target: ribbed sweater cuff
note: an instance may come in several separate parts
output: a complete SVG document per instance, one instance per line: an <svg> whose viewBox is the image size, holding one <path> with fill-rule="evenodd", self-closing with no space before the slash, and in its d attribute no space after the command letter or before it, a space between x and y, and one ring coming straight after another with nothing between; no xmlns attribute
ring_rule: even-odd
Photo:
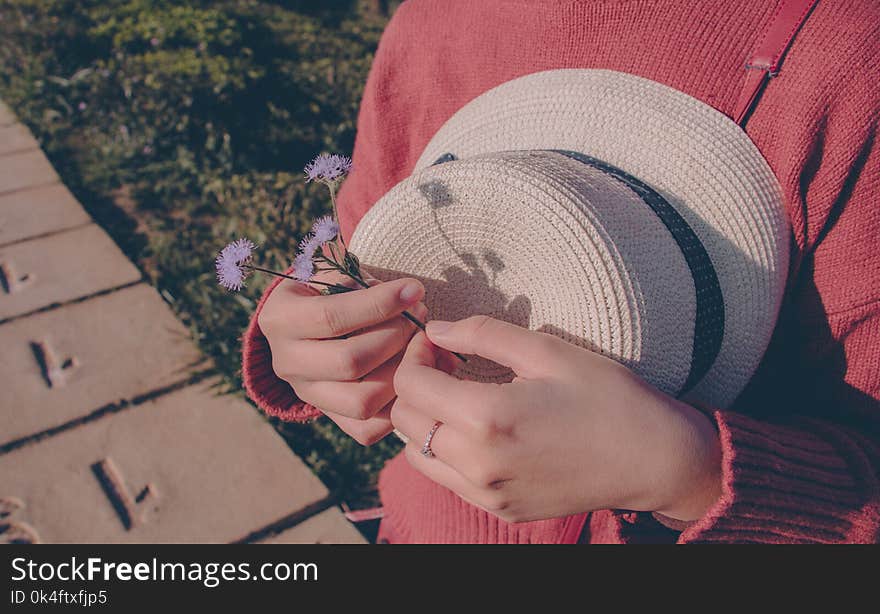
<svg viewBox="0 0 880 614"><path fill-rule="evenodd" d="M267 414L291 422L305 422L320 415L320 410L313 406L300 400L287 382L277 377L272 366L272 357L269 344L258 325L258 317L269 295L284 279L276 277L265 291L253 315L242 340L242 372L245 389L249 397Z"/></svg>
<svg viewBox="0 0 880 614"><path fill-rule="evenodd" d="M800 428L764 423L733 412L717 411L714 415L718 425L723 454L723 494L704 516L680 534L679 543L722 542L804 543L827 542L872 542L880 517L876 496L876 476L857 459L857 446L849 447L842 433L829 434L832 427Z"/></svg>

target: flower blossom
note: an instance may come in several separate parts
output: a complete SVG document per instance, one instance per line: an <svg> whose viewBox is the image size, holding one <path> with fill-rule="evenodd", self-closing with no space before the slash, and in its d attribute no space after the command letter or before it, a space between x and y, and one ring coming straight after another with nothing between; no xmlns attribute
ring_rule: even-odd
<svg viewBox="0 0 880 614"><path fill-rule="evenodd" d="M247 274L242 265L246 264L251 258L256 246L253 242L245 238L241 238L229 244L221 250L215 262L218 281L222 286L229 290L238 291L243 287Z"/></svg>
<svg viewBox="0 0 880 614"><path fill-rule="evenodd" d="M297 281L304 282L308 282L312 277L314 275L315 269L314 263L312 259L312 255L307 253L300 253L295 257L293 268L293 276Z"/></svg>
<svg viewBox="0 0 880 614"><path fill-rule="evenodd" d="M304 169L308 182L315 181L326 183L331 183L340 179L350 172L352 167L352 161L348 157L336 154L321 154L308 163Z"/></svg>
<svg viewBox="0 0 880 614"><path fill-rule="evenodd" d="M326 215L315 221L312 227L312 236L317 243L321 245L336 238L339 233L340 228L338 223L330 216Z"/></svg>

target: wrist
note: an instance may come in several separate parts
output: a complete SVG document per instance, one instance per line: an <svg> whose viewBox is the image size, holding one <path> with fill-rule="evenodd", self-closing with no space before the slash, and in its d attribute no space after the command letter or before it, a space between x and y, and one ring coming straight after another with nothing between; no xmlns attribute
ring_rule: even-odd
<svg viewBox="0 0 880 614"><path fill-rule="evenodd" d="M674 439L674 445L670 449L674 459L672 478L667 482L669 486L666 497L658 499L663 502L651 511L674 520L689 522L701 518L722 495L722 455L720 439L713 419L706 413L680 401L675 401L675 410L678 415L679 432Z"/></svg>

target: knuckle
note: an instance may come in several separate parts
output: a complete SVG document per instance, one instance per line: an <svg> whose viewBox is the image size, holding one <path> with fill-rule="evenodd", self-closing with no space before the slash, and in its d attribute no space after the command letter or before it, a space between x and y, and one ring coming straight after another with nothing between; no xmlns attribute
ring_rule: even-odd
<svg viewBox="0 0 880 614"><path fill-rule="evenodd" d="M340 351L337 355L335 369L337 377L342 380L355 380L366 375L366 357L361 353L350 351Z"/></svg>
<svg viewBox="0 0 880 614"><path fill-rule="evenodd" d="M282 376L282 372L283 366L281 361L277 355L273 353L271 356L271 363L272 369L275 374L280 377Z"/></svg>
<svg viewBox="0 0 880 614"><path fill-rule="evenodd" d="M327 330L330 336L340 336L346 332L346 322L340 311L331 305L323 302L320 307L318 313L318 319L321 326Z"/></svg>
<svg viewBox="0 0 880 614"><path fill-rule="evenodd" d="M407 384L408 380L407 371L405 366L401 363L396 370L392 379L392 383L395 393L399 397L408 397Z"/></svg>
<svg viewBox="0 0 880 614"><path fill-rule="evenodd" d="M559 349L559 343L563 341L554 335L541 332L535 337L535 348L538 353L545 355L553 355Z"/></svg>
<svg viewBox="0 0 880 614"><path fill-rule="evenodd" d="M306 382L295 380L287 381L291 386L297 398L302 401L317 407L320 404L319 399L314 396L312 387Z"/></svg>
<svg viewBox="0 0 880 614"><path fill-rule="evenodd" d="M470 481L480 488L485 490L494 492L493 485L500 480L498 471L489 463L484 461L476 463L471 467L467 476ZM490 494L486 496L495 496Z"/></svg>
<svg viewBox="0 0 880 614"><path fill-rule="evenodd" d="M348 433L356 442L363 446L367 446L370 445L369 438L365 437L364 434L358 431Z"/></svg>
<svg viewBox="0 0 880 614"><path fill-rule="evenodd" d="M268 338L271 333L275 330L277 322L273 310L269 308L269 304L267 303L257 316L257 322L258 326L263 333Z"/></svg>
<svg viewBox="0 0 880 614"><path fill-rule="evenodd" d="M278 356L273 354L272 357L272 367L273 371L277 377L283 380L288 381L294 377L294 374L290 372L288 364Z"/></svg>
<svg viewBox="0 0 880 614"><path fill-rule="evenodd" d="M382 386L368 392L358 389L353 392L347 399L345 410L346 414L355 419L364 421L372 418L381 412L388 403L387 386ZM387 419L383 417L382 421L388 424L390 421L390 415Z"/></svg>
<svg viewBox="0 0 880 614"><path fill-rule="evenodd" d="M496 492L485 494L481 503L485 510L496 515L508 515L507 513L511 512L511 502L507 496Z"/></svg>
<svg viewBox="0 0 880 614"><path fill-rule="evenodd" d="M518 524L527 520L526 516L514 509L509 507L494 513L501 519L510 524Z"/></svg>
<svg viewBox="0 0 880 614"><path fill-rule="evenodd" d="M369 319L374 322L378 322L386 320L390 316L391 308L391 302L385 294L381 296L372 296L370 302L366 309Z"/></svg>
<svg viewBox="0 0 880 614"><path fill-rule="evenodd" d="M402 404L396 401L392 405L389 415L389 418L392 424L398 425L401 417Z"/></svg>
<svg viewBox="0 0 880 614"><path fill-rule="evenodd" d="M370 430L363 425L357 424L359 425L347 425L343 428L341 427L349 436L362 445L369 445L370 437Z"/></svg>
<svg viewBox="0 0 880 614"><path fill-rule="evenodd" d="M393 389L389 383L383 383L365 392L361 393L370 407L374 415L382 410L391 403L394 398ZM391 409L389 406L389 414Z"/></svg>
<svg viewBox="0 0 880 614"><path fill-rule="evenodd" d="M364 446L370 446L380 441L383 437L379 433L371 432L366 434L355 440L359 443Z"/></svg>
<svg viewBox="0 0 880 614"><path fill-rule="evenodd" d="M365 421L372 417L376 412L375 406L371 402L369 398L363 395L357 395L350 401L349 410L350 417L358 420Z"/></svg>
<svg viewBox="0 0 880 614"><path fill-rule="evenodd" d="M488 442L492 441L497 433L494 421L489 419L486 416L472 419L471 427L479 441L485 445Z"/></svg>
<svg viewBox="0 0 880 614"><path fill-rule="evenodd" d="M387 432L383 429L375 427L364 427L366 428L352 429L354 432L349 433L358 443L364 446L369 446L374 444L383 439Z"/></svg>
<svg viewBox="0 0 880 614"><path fill-rule="evenodd" d="M509 433L510 427L502 412L497 411L492 408L485 408L479 415L472 418L471 425L475 435L485 445L495 444L502 438Z"/></svg>
<svg viewBox="0 0 880 614"><path fill-rule="evenodd" d="M486 327L491 325L492 318L484 314L471 316L467 318L468 326L472 335L479 335Z"/></svg>
<svg viewBox="0 0 880 614"><path fill-rule="evenodd" d="M322 400L320 394L316 396L314 389L308 382L300 381L293 382L289 382L293 392L299 400L315 407L321 411L321 413L325 413L325 409L330 409L323 406L321 402Z"/></svg>

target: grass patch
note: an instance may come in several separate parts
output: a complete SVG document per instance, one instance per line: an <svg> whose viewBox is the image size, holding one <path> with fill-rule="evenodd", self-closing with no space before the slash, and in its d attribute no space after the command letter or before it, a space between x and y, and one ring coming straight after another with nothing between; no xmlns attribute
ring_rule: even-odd
<svg viewBox="0 0 880 614"><path fill-rule="evenodd" d="M241 395L240 338L266 280L256 277L242 294L225 293L213 280L213 260L217 251L230 240L245 235L262 245L261 257L269 266L284 267L292 258L293 248L312 219L328 210L322 186L305 186L300 169L319 151L351 153L357 109L376 46L387 19L386 2L345 0L299 1L237 0L175 2L148 0L0 0L0 96L33 132L68 187L161 292L223 375L225 392ZM390 440L365 449L324 419L308 425L272 424L336 495L354 506L373 504L376 472L401 446Z"/></svg>

